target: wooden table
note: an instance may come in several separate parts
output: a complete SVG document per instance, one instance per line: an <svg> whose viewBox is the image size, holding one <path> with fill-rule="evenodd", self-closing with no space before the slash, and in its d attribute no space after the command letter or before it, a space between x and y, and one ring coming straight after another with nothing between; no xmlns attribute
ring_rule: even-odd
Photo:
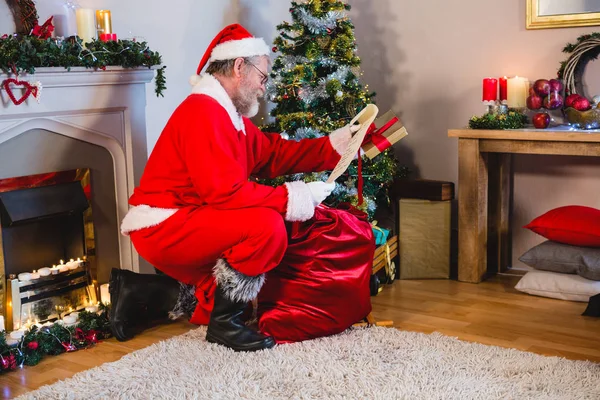
<svg viewBox="0 0 600 400"><path fill-rule="evenodd" d="M482 281L488 273L504 272L511 264L511 240L509 215L512 198L512 154L544 154L557 155L600 156L600 131L542 130L486 130L454 129L448 131L448 136L458 138L458 158L459 168L458 191L458 227L459 231L458 246L458 281L477 283Z"/></svg>

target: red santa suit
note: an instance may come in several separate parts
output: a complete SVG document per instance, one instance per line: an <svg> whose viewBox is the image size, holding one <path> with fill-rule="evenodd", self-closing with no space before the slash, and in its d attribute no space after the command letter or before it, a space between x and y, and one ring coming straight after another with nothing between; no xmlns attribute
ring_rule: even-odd
<svg viewBox="0 0 600 400"><path fill-rule="evenodd" d="M283 139L279 134L263 133L249 120L238 113L227 93L216 78L206 73L193 88L193 92L175 111L165 127L150 156L139 185L129 200L132 207L122 223L121 230L130 237L139 254L158 269L183 283L195 285L198 304L190 321L199 324L208 324L215 285L213 273L225 273L227 264L243 276L258 277L249 289L247 285L239 289L256 293L242 293L242 298L257 294L264 280L263 274L278 265L286 251L287 237L284 221L302 221L310 219L314 212L309 189L304 182L290 182L278 187L262 185L250 180L251 176L270 178L294 173L313 172L333 169L350 140L350 134L341 131L322 138L293 141Z"/></svg>

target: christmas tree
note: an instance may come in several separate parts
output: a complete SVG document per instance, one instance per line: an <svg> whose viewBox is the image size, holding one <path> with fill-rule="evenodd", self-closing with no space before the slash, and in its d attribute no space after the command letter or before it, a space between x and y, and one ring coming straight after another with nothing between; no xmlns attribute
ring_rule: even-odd
<svg viewBox="0 0 600 400"><path fill-rule="evenodd" d="M276 120L263 130L281 133L283 137L294 140L321 137L345 125L368 104L373 102L374 93L368 92L368 84L363 87L359 81L361 60L356 54L356 44L353 25L347 15L351 6L341 1L329 0L308 0L301 3L293 1L290 10L292 22L284 22L276 27L281 33L274 41L273 51L280 53L273 63L271 75L272 79L267 87L267 98L276 104L270 114ZM353 162L344 175L338 178L336 188L326 203L334 206L341 202L348 202L368 213L371 219L379 205L389 204L388 189L394 179L406 176L407 169L399 165L390 147L370 161L365 157L362 161L363 190L364 202L358 205L358 160ZM287 180L303 180L307 182L326 179L330 172L311 174L298 174L294 176L280 178L266 183L277 185Z"/></svg>

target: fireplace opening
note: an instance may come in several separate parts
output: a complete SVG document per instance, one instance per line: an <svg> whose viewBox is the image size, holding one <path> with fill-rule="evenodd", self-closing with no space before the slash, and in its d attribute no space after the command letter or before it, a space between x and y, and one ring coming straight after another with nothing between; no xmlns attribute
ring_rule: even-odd
<svg viewBox="0 0 600 400"><path fill-rule="evenodd" d="M91 181L89 168L76 169L0 180L0 268L6 279L6 290L2 314L6 316L6 326L8 330L59 319L66 313L93 306L98 298L96 279L94 233L91 203Z"/></svg>

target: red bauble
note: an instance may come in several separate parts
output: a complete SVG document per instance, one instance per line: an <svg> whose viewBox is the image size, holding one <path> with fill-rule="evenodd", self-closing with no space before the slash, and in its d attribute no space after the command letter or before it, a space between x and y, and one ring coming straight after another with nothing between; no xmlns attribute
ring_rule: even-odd
<svg viewBox="0 0 600 400"><path fill-rule="evenodd" d="M71 343L62 342L61 344L66 351L67 352L76 351L77 349L77 347Z"/></svg>
<svg viewBox="0 0 600 400"><path fill-rule="evenodd" d="M272 52L274 52L274 53L278 51L278 49L275 45L273 48L272 46Z"/></svg>
<svg viewBox="0 0 600 400"><path fill-rule="evenodd" d="M527 107L528 109L533 110L537 110L541 108L543 103L543 101L541 97L535 94L529 96L526 101Z"/></svg>
<svg viewBox="0 0 600 400"><path fill-rule="evenodd" d="M39 345L38 342L34 341L30 342L29 342L27 346L30 350L35 350L37 349Z"/></svg>
<svg viewBox="0 0 600 400"><path fill-rule="evenodd" d="M544 129L548 127L550 122L550 116L546 113L538 113L533 116L532 121L534 126L538 129Z"/></svg>
<svg viewBox="0 0 600 400"><path fill-rule="evenodd" d="M571 94L567 96L565 100L565 107L573 107L574 102L581 97L579 94Z"/></svg>
<svg viewBox="0 0 600 400"><path fill-rule="evenodd" d="M549 94L551 90L549 81L545 79L539 79L534 82L533 87L535 91L539 96L543 97Z"/></svg>
<svg viewBox="0 0 600 400"><path fill-rule="evenodd" d="M585 111L591 108L591 104L590 104L589 100L583 97L574 100L572 107L579 111Z"/></svg>
<svg viewBox="0 0 600 400"><path fill-rule="evenodd" d="M562 107L563 103L563 99L561 95L557 92L551 92L549 95L544 98L543 103L544 107L551 110L557 109Z"/></svg>

